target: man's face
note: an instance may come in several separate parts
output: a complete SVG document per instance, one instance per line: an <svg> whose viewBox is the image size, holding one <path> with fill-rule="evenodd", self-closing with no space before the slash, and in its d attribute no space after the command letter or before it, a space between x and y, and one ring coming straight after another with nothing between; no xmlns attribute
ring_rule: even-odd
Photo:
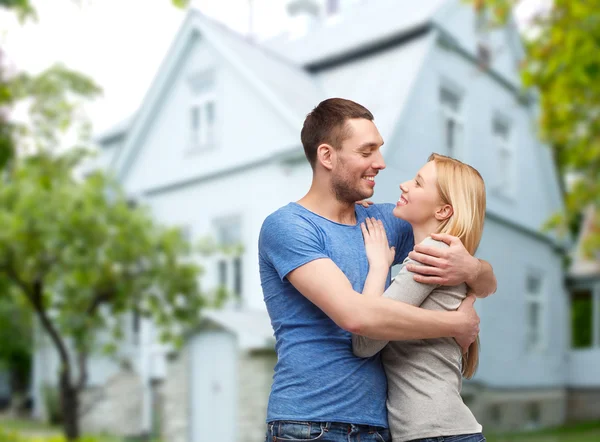
<svg viewBox="0 0 600 442"><path fill-rule="evenodd" d="M374 192L375 178L379 171L385 168L385 163L380 149L383 144L382 138L373 122L365 119L349 119L346 124L349 136L343 141L341 149L335 151L335 157L332 173L332 186L338 200L347 203L353 203L357 201L372 197Z"/></svg>

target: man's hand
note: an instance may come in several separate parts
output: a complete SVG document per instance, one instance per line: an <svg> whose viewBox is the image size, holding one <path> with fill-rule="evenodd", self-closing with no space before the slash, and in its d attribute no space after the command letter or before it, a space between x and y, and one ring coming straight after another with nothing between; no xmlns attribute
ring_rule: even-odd
<svg viewBox="0 0 600 442"><path fill-rule="evenodd" d="M415 247L409 254L410 259L426 265L422 266L411 264L407 265L407 270L415 273L414 277L415 281L428 284L438 284L446 286L454 286L466 282L469 286L477 277L481 267L481 262L467 251L459 238L446 234L431 234L432 239L443 241L451 247L443 249L433 246L418 244Z"/></svg>
<svg viewBox="0 0 600 442"><path fill-rule="evenodd" d="M463 315L464 315L464 329L462 333L454 337L456 341L462 349L463 354L467 351L469 347L476 339L479 332L479 327L480 319L474 308L474 304L476 297L470 293L462 302L457 311Z"/></svg>

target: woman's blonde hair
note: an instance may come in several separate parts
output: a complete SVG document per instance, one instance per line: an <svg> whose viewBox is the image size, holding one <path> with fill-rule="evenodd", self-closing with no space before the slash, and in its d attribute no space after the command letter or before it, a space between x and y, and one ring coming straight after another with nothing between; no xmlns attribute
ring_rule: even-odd
<svg viewBox="0 0 600 442"><path fill-rule="evenodd" d="M452 206L453 214L441 223L437 233L446 233L459 238L471 255L475 254L481 239L485 219L486 203L486 194L484 181L478 171L472 167L457 160L449 157L434 153L429 156L428 161L434 161L436 167L438 192L443 203ZM462 374L467 378L471 378L477 369L479 358L479 336L476 341L472 343L462 361Z"/></svg>

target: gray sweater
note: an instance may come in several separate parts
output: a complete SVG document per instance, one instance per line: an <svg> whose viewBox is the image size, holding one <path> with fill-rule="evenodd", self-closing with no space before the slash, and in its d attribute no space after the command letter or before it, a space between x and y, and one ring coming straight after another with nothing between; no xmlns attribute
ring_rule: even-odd
<svg viewBox="0 0 600 442"><path fill-rule="evenodd" d="M382 350L382 360L388 380L388 396L387 401L388 419L393 442L401 442L415 439L476 433L482 432L482 428L460 396L462 381L461 369L462 359L461 349L452 338L387 342L354 335L352 341L354 354L360 357L370 357ZM412 261L407 257L401 269L383 296L392 299L431 310L456 310L466 296L467 288L465 284L451 287L425 284L414 281L413 274L406 269L406 264ZM428 237L422 243L443 248L450 247L446 244Z"/></svg>

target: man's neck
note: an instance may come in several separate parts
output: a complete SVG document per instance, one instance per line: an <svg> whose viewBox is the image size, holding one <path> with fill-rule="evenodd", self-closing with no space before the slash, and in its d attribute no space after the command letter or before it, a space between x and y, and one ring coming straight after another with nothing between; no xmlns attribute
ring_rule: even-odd
<svg viewBox="0 0 600 442"><path fill-rule="evenodd" d="M332 221L342 224L356 225L355 203L345 203L338 200L332 192L318 189L313 186L306 195L296 202L312 212Z"/></svg>

